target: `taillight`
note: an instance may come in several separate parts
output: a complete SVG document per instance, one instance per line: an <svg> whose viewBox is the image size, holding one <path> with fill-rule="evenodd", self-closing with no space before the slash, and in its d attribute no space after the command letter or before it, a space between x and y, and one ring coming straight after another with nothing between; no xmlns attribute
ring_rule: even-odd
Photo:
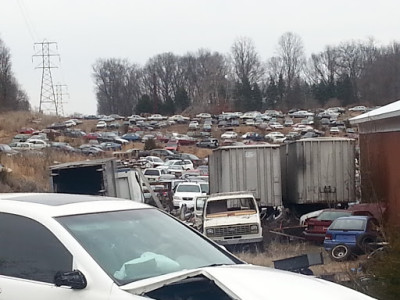
<svg viewBox="0 0 400 300"><path fill-rule="evenodd" d="M332 235L330 234L326 234L325 236L325 240L332 240Z"/></svg>

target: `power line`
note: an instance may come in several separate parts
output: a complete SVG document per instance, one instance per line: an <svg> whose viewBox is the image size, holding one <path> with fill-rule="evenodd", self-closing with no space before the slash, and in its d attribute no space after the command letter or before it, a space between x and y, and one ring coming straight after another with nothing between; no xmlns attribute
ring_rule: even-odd
<svg viewBox="0 0 400 300"><path fill-rule="evenodd" d="M34 27L32 24L32 23L29 18L29 16L25 7L23 3L23 1L17 0L17 3L21 14L24 20L26 26L31 37L33 41L37 40L37 36L35 32Z"/></svg>
<svg viewBox="0 0 400 300"><path fill-rule="evenodd" d="M44 41L40 43L34 43L35 50L39 48L38 52L31 58L40 57L41 59L41 64L34 69L42 69L41 91L40 96L39 112L44 113L42 112L54 113L59 116L57 101L55 93L51 71L52 68L58 68L53 65L51 61L52 57L56 57L60 58L58 54L51 53L51 47L57 47L57 42L52 42Z"/></svg>

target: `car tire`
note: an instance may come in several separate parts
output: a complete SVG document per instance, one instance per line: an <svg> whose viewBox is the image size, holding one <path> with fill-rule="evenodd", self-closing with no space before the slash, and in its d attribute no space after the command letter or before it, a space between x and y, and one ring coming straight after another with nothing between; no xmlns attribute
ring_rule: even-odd
<svg viewBox="0 0 400 300"><path fill-rule="evenodd" d="M349 247L343 244L339 244L332 248L329 254L330 254L330 257L335 261L343 261L348 260L351 256L352 255L351 250Z"/></svg>
<svg viewBox="0 0 400 300"><path fill-rule="evenodd" d="M363 253L368 254L369 254L376 249L376 238L370 235L363 235L365 236L360 236L357 242L357 245Z"/></svg>

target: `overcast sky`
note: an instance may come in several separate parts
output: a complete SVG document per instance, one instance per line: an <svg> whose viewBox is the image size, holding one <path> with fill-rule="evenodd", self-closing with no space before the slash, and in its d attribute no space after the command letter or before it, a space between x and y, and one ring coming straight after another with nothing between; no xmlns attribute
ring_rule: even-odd
<svg viewBox="0 0 400 300"><path fill-rule="evenodd" d="M34 68L40 64L40 60L31 58L35 53L33 44L44 40L57 42L61 61L53 60L60 68L52 70L54 84L67 84L69 97L65 96L64 113L69 114L76 112L87 114L96 114L96 101L92 76L92 65L98 58L125 58L132 62L142 65L152 56L165 52L171 52L180 55L203 48L222 53L228 53L232 44L237 37L245 36L252 39L263 61L274 55L279 37L289 31L296 33L302 38L307 55L321 51L328 45L337 45L341 42L352 40L366 40L370 37L374 37L378 43L386 45L392 41L400 39L400 0L338 0L334 1L312 0L280 0L274 1L258 0L0 0L0 37L10 50L12 57L13 70L18 81L28 94L33 108L38 108L40 99L41 71Z"/></svg>

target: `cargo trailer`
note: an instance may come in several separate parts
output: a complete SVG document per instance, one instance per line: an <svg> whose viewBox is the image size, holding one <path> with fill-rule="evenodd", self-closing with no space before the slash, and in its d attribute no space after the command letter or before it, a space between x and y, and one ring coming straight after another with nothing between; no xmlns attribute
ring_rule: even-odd
<svg viewBox="0 0 400 300"><path fill-rule="evenodd" d="M317 138L303 139L281 146L281 159L283 191L283 200L286 207L295 204L321 204L332 207L340 203L344 204L355 201L355 140L347 138L334 138L323 137Z"/></svg>
<svg viewBox="0 0 400 300"><path fill-rule="evenodd" d="M220 193L240 191L247 191L253 193L260 207L278 207L282 206L282 190L280 158L280 149L279 145L265 144L259 145L227 146L215 149L209 159L209 173L210 193Z"/></svg>

